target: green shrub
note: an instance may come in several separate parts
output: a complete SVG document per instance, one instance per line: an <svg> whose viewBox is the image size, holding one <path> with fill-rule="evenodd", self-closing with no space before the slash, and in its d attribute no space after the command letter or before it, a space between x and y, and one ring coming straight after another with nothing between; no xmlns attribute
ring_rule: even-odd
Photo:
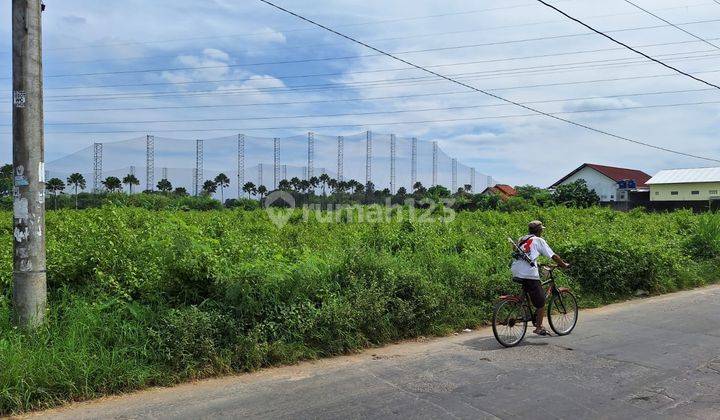
<svg viewBox="0 0 720 420"><path fill-rule="evenodd" d="M523 207L507 211L459 212L451 222L437 221L449 209L436 207L429 223L404 219L411 210L420 215L425 209L397 208L389 220L380 217L373 223L358 223L361 209L311 215L306 222L302 211L294 211L288 224L278 229L263 210L191 211L218 208L219 202L202 197L169 198L159 194L106 196L113 203L97 209L52 211L47 216L49 323L33 334L20 333L9 324L12 241L0 241L0 413L10 413L154 385L356 351L364 347L420 335L441 334L486 323L498 294L518 291L510 279L508 237L516 238L525 233L528 220L541 219L547 226L546 236L553 249L574 265L559 281L572 287L584 306L630 297L639 289L659 293L720 280L717 262L720 254L720 214L695 215L686 211L664 214L622 213L600 208L586 209ZM0 231L9 239L13 230L9 212L0 217ZM173 210L155 210L168 205Z"/></svg>

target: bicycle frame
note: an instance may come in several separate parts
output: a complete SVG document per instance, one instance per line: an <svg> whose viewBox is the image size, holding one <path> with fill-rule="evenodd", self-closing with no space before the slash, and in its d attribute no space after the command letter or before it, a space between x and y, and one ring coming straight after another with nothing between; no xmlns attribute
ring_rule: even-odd
<svg viewBox="0 0 720 420"><path fill-rule="evenodd" d="M565 287L557 287L555 283L554 271L556 267L546 266L540 266L540 269L544 269L547 270L547 280L541 281L541 286L548 286L545 290L545 296L547 301L553 294L558 297L557 301L558 307L562 309L563 313L567 311L563 301L561 292L566 291L570 291L570 289ZM519 303L525 307L530 316L526 321L530 321L535 322L536 315L537 311L531 303L528 293L525 292L520 295L506 295L500 296L500 300L510 301Z"/></svg>

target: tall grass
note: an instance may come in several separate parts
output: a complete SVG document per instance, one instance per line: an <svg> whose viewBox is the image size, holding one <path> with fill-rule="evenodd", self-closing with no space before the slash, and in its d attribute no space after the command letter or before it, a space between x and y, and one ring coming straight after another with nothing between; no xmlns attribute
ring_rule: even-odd
<svg viewBox="0 0 720 420"><path fill-rule="evenodd" d="M693 215L687 211L667 214L619 213L604 209L533 209L516 213L462 212L451 222L422 223L398 220L354 224L351 217L340 217L337 224L293 217L282 230L274 226L263 211L182 212L110 207L77 212L62 210L48 214L48 274L51 301L47 324L35 333L20 332L8 324L11 272L11 216L5 212L0 229L6 237L0 246L0 413L11 413L155 385L344 353L408 337L442 333L486 323L496 296L516 289L509 280L507 236L520 237L529 219L542 219L548 227L546 236L553 249L574 265L561 281L575 289L585 306L625 298L640 288L657 294L718 280L720 214Z"/></svg>

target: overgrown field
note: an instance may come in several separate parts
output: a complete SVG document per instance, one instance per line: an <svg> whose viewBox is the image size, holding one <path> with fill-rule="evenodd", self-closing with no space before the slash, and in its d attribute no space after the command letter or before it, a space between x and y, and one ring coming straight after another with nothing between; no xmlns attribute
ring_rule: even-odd
<svg viewBox="0 0 720 420"><path fill-rule="evenodd" d="M667 214L621 213L603 209L540 209L516 213L462 212L451 222L382 221L375 223L352 223L342 216L339 223L304 222L297 216L279 230L262 211L161 212L132 208L107 207L102 209L50 212L47 219L50 299L48 323L35 334L22 333L10 325L11 245L11 214L1 212L0 273L0 413L15 412L149 386L339 354L408 337L445 333L487 322L495 297L516 287L509 280L507 237L523 235L529 220L542 219L548 227L546 235L553 249L574 265L561 280L576 290L585 306L625 298L639 289L661 293L715 281L720 277L720 214L694 215L686 211Z"/></svg>

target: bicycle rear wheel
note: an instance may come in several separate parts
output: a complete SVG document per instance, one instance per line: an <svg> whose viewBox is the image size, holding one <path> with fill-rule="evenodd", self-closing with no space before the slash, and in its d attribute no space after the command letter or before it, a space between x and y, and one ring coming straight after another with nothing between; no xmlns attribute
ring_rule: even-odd
<svg viewBox="0 0 720 420"><path fill-rule="evenodd" d="M505 347L512 347L520 343L525 336L527 325L527 317L523 306L520 302L508 301L501 301L495 307L493 315L492 329L495 337L498 342Z"/></svg>
<svg viewBox="0 0 720 420"><path fill-rule="evenodd" d="M567 290L562 290L552 296L548 305L548 319L551 329L558 335L567 335L573 330L576 325L578 317L578 308L576 300L573 294Z"/></svg>

